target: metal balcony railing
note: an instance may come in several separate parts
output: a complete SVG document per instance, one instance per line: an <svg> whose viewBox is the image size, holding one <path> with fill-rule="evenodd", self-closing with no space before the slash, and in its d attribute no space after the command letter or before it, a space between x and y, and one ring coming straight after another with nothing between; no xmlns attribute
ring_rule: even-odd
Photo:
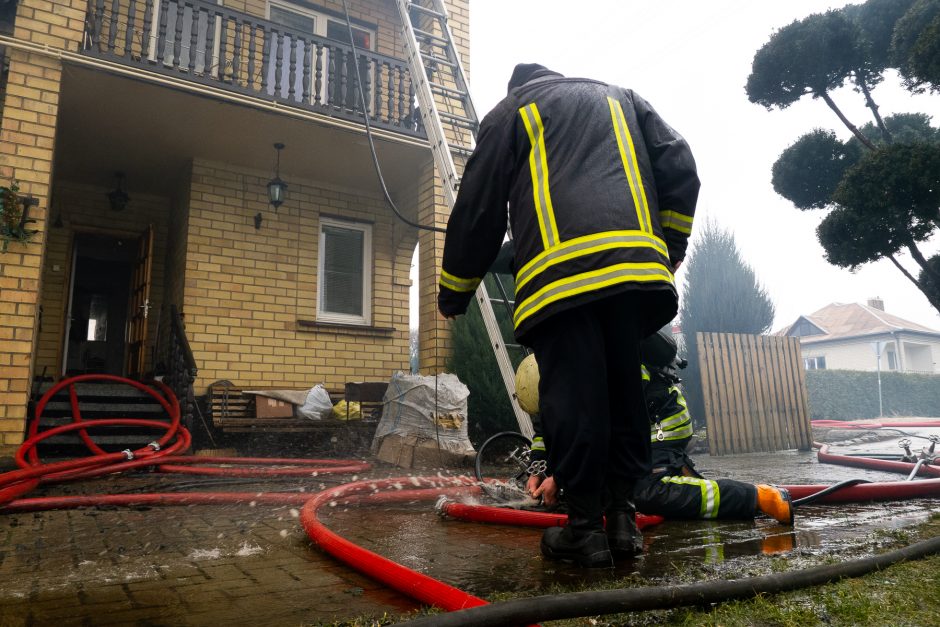
<svg viewBox="0 0 940 627"><path fill-rule="evenodd" d="M89 0L83 54L158 73L355 122L362 122L363 109L367 110L372 126L424 138L418 121L411 78L405 61L358 48L358 58L354 59L351 47L344 43L302 32L203 0ZM363 99L356 88L356 63L359 67L363 82Z"/></svg>

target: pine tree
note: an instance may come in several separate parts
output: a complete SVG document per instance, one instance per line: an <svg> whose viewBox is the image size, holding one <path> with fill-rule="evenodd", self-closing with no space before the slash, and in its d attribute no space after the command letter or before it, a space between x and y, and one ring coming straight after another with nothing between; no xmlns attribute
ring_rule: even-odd
<svg viewBox="0 0 940 627"><path fill-rule="evenodd" d="M682 374L690 411L696 424L703 424L705 418L696 337L697 332L763 334L770 330L775 314L775 307L766 290L760 285L753 269L743 261L732 233L713 222L708 221L697 231L697 239L685 263L686 275L679 314L689 367Z"/></svg>

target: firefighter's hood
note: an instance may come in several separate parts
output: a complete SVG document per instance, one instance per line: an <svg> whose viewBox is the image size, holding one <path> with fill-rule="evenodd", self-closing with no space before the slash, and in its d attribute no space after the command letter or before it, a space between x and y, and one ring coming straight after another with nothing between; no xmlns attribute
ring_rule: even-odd
<svg viewBox="0 0 940 627"><path fill-rule="evenodd" d="M531 63L523 63L515 66L507 87L507 91L511 91L515 88L519 87L532 80L547 76L556 76L561 77L562 75L547 68L539 64Z"/></svg>

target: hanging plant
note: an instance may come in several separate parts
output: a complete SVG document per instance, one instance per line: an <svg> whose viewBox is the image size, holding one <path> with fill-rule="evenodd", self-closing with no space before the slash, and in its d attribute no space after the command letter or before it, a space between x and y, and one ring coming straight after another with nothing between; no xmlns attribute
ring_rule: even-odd
<svg viewBox="0 0 940 627"><path fill-rule="evenodd" d="M9 186L0 186L0 252L4 252L10 242L27 243L37 231L25 228L27 224L34 222L27 217L27 201L18 195L19 188L16 181L12 181Z"/></svg>

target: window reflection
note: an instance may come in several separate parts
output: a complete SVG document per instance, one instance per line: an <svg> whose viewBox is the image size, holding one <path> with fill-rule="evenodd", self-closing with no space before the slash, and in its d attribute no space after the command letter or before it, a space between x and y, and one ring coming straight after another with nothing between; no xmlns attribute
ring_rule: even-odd
<svg viewBox="0 0 940 627"><path fill-rule="evenodd" d="M106 341L107 337L107 308L108 303L107 299L104 295L96 294L91 297L89 308L88 323L86 341Z"/></svg>

